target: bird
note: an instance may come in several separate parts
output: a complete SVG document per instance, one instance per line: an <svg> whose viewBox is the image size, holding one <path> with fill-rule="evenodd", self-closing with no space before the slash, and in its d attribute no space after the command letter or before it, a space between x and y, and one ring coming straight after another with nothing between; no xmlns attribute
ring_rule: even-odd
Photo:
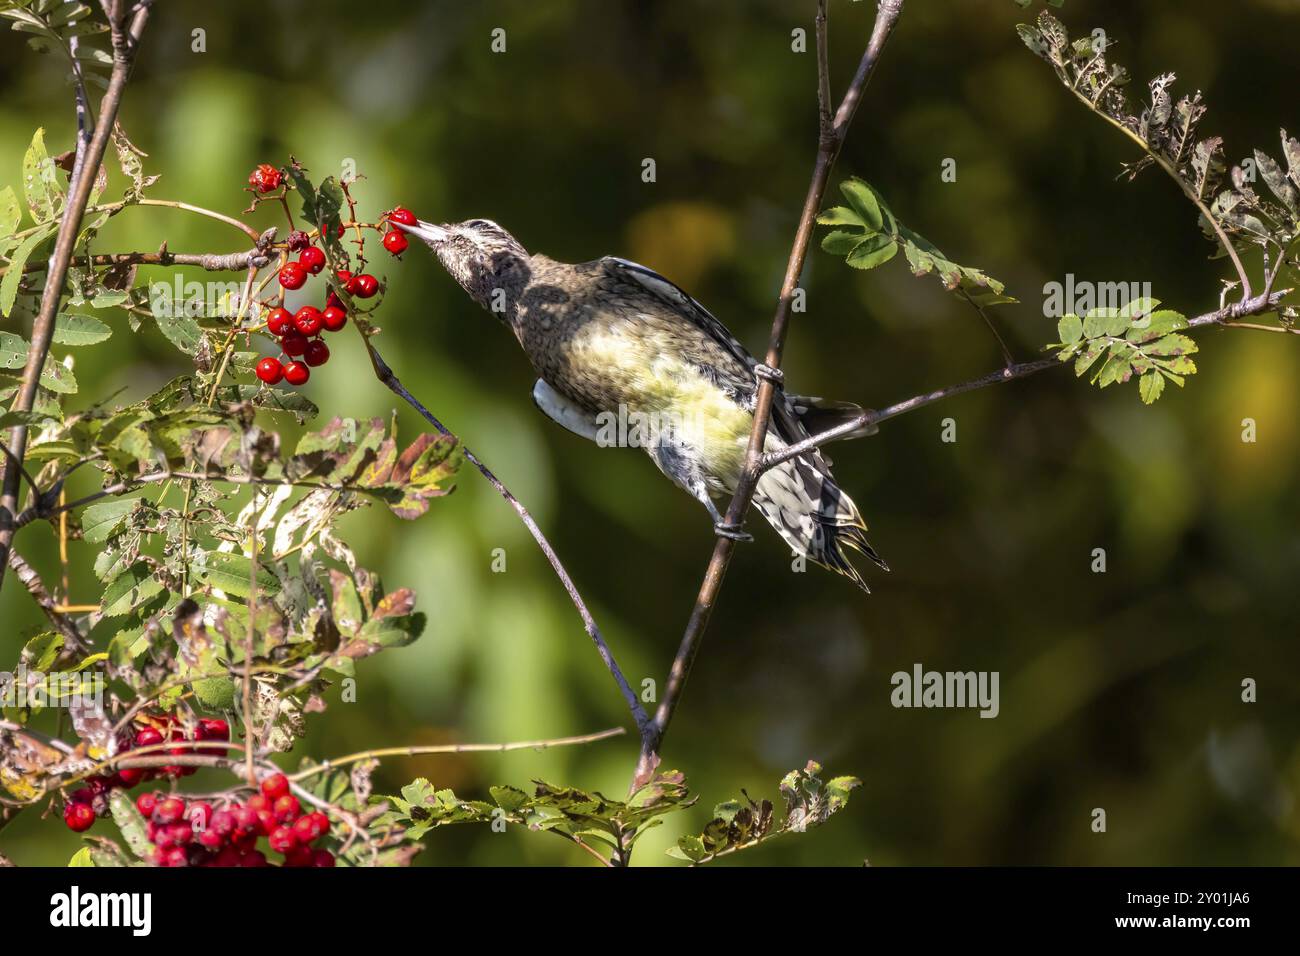
<svg viewBox="0 0 1300 956"><path fill-rule="evenodd" d="M779 373L759 362L722 323L686 292L647 266L612 256L570 265L527 250L512 234L490 219L440 224L419 220L393 224L426 243L447 272L479 304L511 329L538 377L531 393L536 407L566 430L601 444L639 444L663 474L705 506L719 535L749 541L745 531L727 524L716 503L732 496L743 471L760 378L769 378L777 386L764 451L779 450L862 414L859 405L786 394ZM868 594L866 579L844 553L846 548L858 551L887 572L889 567L866 540L866 525L854 501L836 484L827 455L814 447L767 470L758 480L752 503L796 554L846 577ZM844 437L873 433L876 427L866 424Z"/></svg>

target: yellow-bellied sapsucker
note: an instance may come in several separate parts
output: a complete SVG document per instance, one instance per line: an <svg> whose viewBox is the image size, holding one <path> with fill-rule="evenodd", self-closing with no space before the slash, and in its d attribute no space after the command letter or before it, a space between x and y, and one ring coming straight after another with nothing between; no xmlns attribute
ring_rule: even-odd
<svg viewBox="0 0 1300 956"><path fill-rule="evenodd" d="M659 470L706 506L720 535L748 537L726 525L714 501L731 497L742 471L751 428L759 375L780 376L759 363L711 313L670 281L644 266L614 257L569 265L529 252L496 222L477 219L455 224L400 226L427 243L450 274L481 305L498 316L514 333L538 375L532 398L543 412L571 432L602 443L632 435L658 466ZM862 576L841 551L846 544L888 569L866 540L865 525L855 504L834 482L827 457L815 449L767 470L758 481L753 503L797 554L846 576L868 591ZM765 449L779 449L859 414L859 406L790 395L778 387Z"/></svg>

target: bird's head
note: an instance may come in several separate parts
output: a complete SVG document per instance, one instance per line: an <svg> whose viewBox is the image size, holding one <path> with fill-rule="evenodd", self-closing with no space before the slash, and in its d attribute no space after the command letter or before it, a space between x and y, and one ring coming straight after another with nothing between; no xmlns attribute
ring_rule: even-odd
<svg viewBox="0 0 1300 956"><path fill-rule="evenodd" d="M420 220L414 225L395 224L412 236L421 239L431 248L447 271L479 304L508 321L512 318L518 295L527 284L531 272L528 252L511 234L494 222L484 219L473 219L459 223L438 225Z"/></svg>

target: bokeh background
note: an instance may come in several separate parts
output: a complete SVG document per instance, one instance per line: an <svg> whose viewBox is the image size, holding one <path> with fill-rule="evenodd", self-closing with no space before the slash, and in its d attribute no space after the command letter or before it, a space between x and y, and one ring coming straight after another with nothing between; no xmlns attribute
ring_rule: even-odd
<svg viewBox="0 0 1300 956"><path fill-rule="evenodd" d="M1300 346L1287 336L1228 331L1201 335L1200 374L1147 409L1131 386L1100 392L1057 372L959 397L888 423L875 438L833 446L837 475L859 502L893 574L870 573L871 597L817 567L798 575L774 535L755 517L756 544L740 548L666 749L665 763L685 771L702 804L640 844L638 863L663 863L663 848L741 788L773 797L781 774L811 758L865 781L847 811L822 830L733 857L734 864L1286 864L1300 859L1300 653L1296 652ZM813 1L325 2L206 3L160 2L123 110L124 125L162 179L151 193L238 213L251 165L296 156L319 176L356 161L364 214L405 203L427 219L496 218L533 250L574 262L616 253L651 265L694 293L756 352L762 348L816 144L815 60L791 51L791 30L812 27ZM871 85L833 180L859 174L877 186L899 217L958 259L1002 278L1023 303L995 311L1018 356L1030 357L1055 331L1042 312L1042 284L1065 279L1151 282L1155 296L1190 315L1214 307L1225 275L1176 186L1152 172L1131 184L1115 177L1134 149L1078 106L1013 31L1029 15L1009 0L936 4L912 0ZM514 514L472 470L463 472L455 492L414 525L374 509L347 518L342 534L390 586L413 586L431 623L420 642L362 664L357 704L333 703L301 746L316 757L386 744L529 739L630 723L563 592ZM513 340L416 247L401 262L382 265L390 283L378 344L408 385L500 474L550 535L632 680L664 679L713 543L708 517L635 451L600 449L560 430L531 406L532 373ZM799 391L882 405L996 368L998 350L975 314L897 261L866 274L814 250L804 278L809 310L794 317L786 378ZM1103 25L1138 82L1170 69L1211 104L1202 131L1222 135L1234 160L1261 146L1277 156L1278 126L1300 129L1293 89L1300 6L1291 0L1068 2L1060 14L1074 34ZM636 754L632 736L579 750L388 761L376 780L382 792L421 774L466 796L536 777L622 795ZM16 35L0 37L0 182L18 184L22 152L39 124L55 152L70 142L73 116L60 65L30 52ZM120 387L132 399L184 370L182 359L155 331L132 335L123 320L111 342L77 357L83 402ZM1000 671L1001 715L890 707L890 674L919 662L929 669ZM569 846L531 834L462 827L433 832L421 864L590 863ZM107 227L100 248L232 251L242 248L232 230L192 216L131 209ZM356 348L346 347L307 387L325 415L388 415L396 405ZM26 813L0 838L0 849L18 863L64 863L78 841L59 824ZM873 3L831 2L833 88L847 84L872 21ZM10 662L39 619L11 578L0 600L0 661ZM89 546L74 544L73 599L96 601ZM53 535L31 528L20 539L29 559L55 576ZM1242 679L1259 681L1258 703L1241 702ZM1106 548L1108 572L1090 573L1091 551ZM1089 829L1094 807L1107 809L1107 833ZM940 442L943 418L956 419L958 441ZM506 29L507 52L489 51L495 27ZM957 160L957 182L940 180L943 159ZM645 157L657 160L657 183L640 179ZM506 549L507 572L490 571L494 548ZM1256 443L1240 440L1246 417L1259 423ZM195 28L206 30L206 53L190 49ZM408 437L422 423L398 406Z"/></svg>

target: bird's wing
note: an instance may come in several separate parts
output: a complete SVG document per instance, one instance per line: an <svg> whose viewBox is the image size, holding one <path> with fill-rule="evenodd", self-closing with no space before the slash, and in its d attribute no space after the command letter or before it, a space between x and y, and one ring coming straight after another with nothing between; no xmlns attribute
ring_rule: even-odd
<svg viewBox="0 0 1300 956"><path fill-rule="evenodd" d="M679 287L655 271L637 263L617 257L605 257L601 261L606 270L625 280L636 284L674 309L725 349L748 370L752 370L757 361L724 325L696 300Z"/></svg>
<svg viewBox="0 0 1300 956"><path fill-rule="evenodd" d="M561 426L579 436L594 441L598 440L599 426L596 416L561 395L543 380L539 378L536 382L532 391L533 401L541 411Z"/></svg>
<svg viewBox="0 0 1300 956"><path fill-rule="evenodd" d="M751 374L758 361L721 322L696 300L679 287L655 271L637 263L617 257L606 257L599 261L607 271L617 277L636 284L663 302L692 323L735 358L751 376L737 383L736 396L752 406L757 384ZM778 389L773 405L773 423L777 434L788 443L793 443L808 437L808 433L782 390Z"/></svg>

